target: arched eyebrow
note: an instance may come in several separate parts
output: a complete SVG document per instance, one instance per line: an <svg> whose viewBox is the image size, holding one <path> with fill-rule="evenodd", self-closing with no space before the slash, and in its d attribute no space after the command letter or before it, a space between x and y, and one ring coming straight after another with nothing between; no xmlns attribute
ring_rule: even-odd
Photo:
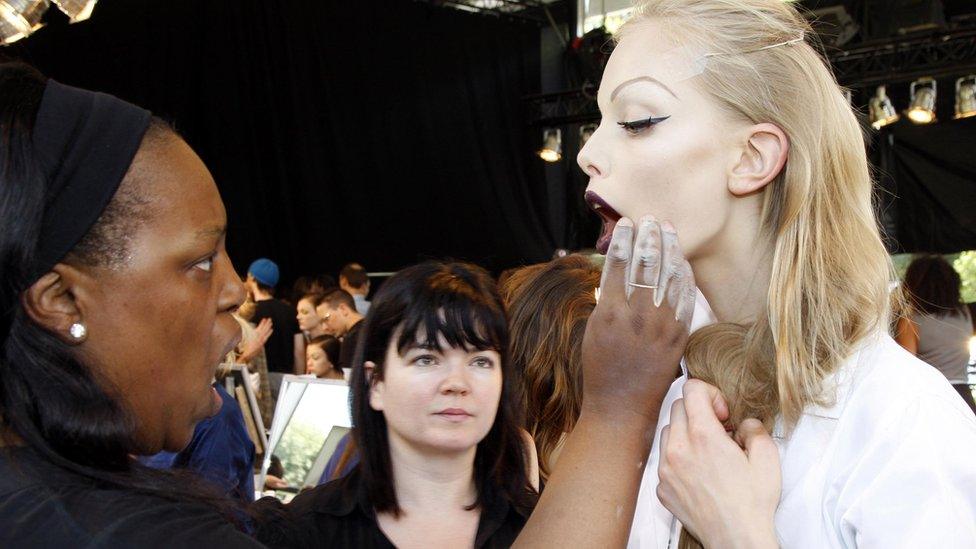
<svg viewBox="0 0 976 549"><path fill-rule="evenodd" d="M615 88L611 94L610 102L613 102L621 90L625 87L636 82L645 81L653 83L661 87L676 99L680 100L672 90L662 82L650 76L641 76L623 82Z"/></svg>

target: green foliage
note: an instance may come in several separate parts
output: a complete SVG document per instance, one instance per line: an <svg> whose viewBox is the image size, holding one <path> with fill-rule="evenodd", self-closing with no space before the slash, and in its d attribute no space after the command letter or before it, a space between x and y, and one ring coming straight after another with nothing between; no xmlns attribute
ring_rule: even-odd
<svg viewBox="0 0 976 549"><path fill-rule="evenodd" d="M275 455L280 459L284 472L284 477L290 486L302 487L305 477L312 466L322 448L324 437L320 427L307 423L297 422L290 425L275 451Z"/></svg>
<svg viewBox="0 0 976 549"><path fill-rule="evenodd" d="M953 262L953 266L960 275L962 280L961 295L963 301L969 303L976 302L976 251L968 251L960 254Z"/></svg>
<svg viewBox="0 0 976 549"><path fill-rule="evenodd" d="M951 264L959 274L962 282L961 289L961 297L963 302L968 303L976 302L976 251L967 251L959 254L951 254L945 256L946 260ZM906 270L914 256L911 254L899 254L892 256L892 260L899 279L903 279Z"/></svg>

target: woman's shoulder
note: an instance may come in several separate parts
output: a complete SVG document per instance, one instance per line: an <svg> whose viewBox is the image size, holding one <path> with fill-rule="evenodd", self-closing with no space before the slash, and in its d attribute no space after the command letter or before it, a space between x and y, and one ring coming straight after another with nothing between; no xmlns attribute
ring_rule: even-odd
<svg viewBox="0 0 976 549"><path fill-rule="evenodd" d="M871 338L862 345L855 358L843 367L847 371L840 374L851 379L851 397L860 401L868 401L869 405L875 408L892 408L903 407L908 401L939 402L947 400L952 403L959 399L960 407L964 405L943 374L904 349L888 335L882 334Z"/></svg>
<svg viewBox="0 0 976 549"><path fill-rule="evenodd" d="M275 498L264 498L255 503L253 508L258 522L256 537L270 547L307 547L328 545L334 547L363 547L388 546L381 543L384 539L376 523L375 516L365 498L357 468L349 475L305 491L298 495L289 504L283 504Z"/></svg>
<svg viewBox="0 0 976 549"><path fill-rule="evenodd" d="M200 505L178 503L157 496L142 494L119 488L101 487L83 477L36 463L22 463L5 454L0 457L0 546L9 547L173 547L201 547L205 546L254 547L260 546L217 512ZM39 469L49 472L45 478L38 477ZM21 457L36 458L34 454L21 453Z"/></svg>
<svg viewBox="0 0 976 549"><path fill-rule="evenodd" d="M833 404L822 407L814 407L812 415L839 420L838 430L857 439L851 447L864 447L870 443L908 445L919 445L922 440L935 436L953 440L976 451L976 417L941 373L905 350L885 333L865 342L855 354L831 379L836 390L836 399Z"/></svg>

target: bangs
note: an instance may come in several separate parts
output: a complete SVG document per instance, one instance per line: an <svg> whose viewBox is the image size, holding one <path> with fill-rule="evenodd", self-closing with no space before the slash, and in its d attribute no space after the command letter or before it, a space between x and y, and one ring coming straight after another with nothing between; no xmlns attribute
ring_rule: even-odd
<svg viewBox="0 0 976 549"><path fill-rule="evenodd" d="M410 348L418 345L443 351L441 338L452 348L473 348L479 350L495 350L503 354L507 345L507 320L499 304L485 298L484 294L477 291L466 283L454 277L450 281L438 280L443 277L434 277L412 301L404 312L397 339L397 350L401 356Z"/></svg>

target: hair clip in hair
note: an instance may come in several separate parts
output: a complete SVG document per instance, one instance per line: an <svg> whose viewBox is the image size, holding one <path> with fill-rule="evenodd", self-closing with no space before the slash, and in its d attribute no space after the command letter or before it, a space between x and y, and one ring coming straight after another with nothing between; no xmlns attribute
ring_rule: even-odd
<svg viewBox="0 0 976 549"><path fill-rule="evenodd" d="M731 55L743 55L776 48L783 46L791 46L804 41L804 34L801 33L798 37L788 40L754 49L731 53L707 53L702 56L706 58Z"/></svg>

